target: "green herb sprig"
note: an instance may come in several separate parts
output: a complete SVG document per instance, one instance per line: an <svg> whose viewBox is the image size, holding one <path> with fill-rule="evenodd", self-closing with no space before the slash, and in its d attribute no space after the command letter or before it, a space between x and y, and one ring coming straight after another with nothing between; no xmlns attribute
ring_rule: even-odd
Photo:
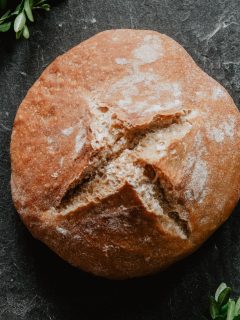
<svg viewBox="0 0 240 320"><path fill-rule="evenodd" d="M9 10L4 13L0 18L0 32L5 32L9 31L12 26L16 34L16 39L23 37L26 39L28 39L30 35L28 25L29 22L34 22L33 10L41 9L46 11L50 11L50 6L47 2L47 0L22 0L14 10ZM2 7L6 2L6 0L0 0L0 6L2 3Z"/></svg>
<svg viewBox="0 0 240 320"><path fill-rule="evenodd" d="M213 296L210 297L210 311L211 319L220 320L240 320L240 296L237 301L232 300L230 297L232 291L230 287L226 287L228 286L224 283L221 283L219 287L217 289L213 298Z"/></svg>

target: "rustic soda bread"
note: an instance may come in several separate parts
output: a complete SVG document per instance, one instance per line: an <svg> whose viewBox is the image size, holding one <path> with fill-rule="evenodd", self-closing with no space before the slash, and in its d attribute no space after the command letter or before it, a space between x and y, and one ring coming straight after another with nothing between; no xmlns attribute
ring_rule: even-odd
<svg viewBox="0 0 240 320"><path fill-rule="evenodd" d="M118 279L145 275L163 269L197 249L228 217L239 199L240 191L240 115L231 98L225 89L201 70L182 47L167 36L152 31L134 30L114 30L101 33L82 43L56 59L43 73L30 90L20 106L15 120L11 145L12 173L11 184L14 203L23 221L34 237L42 241L64 259L76 266L93 274Z"/></svg>

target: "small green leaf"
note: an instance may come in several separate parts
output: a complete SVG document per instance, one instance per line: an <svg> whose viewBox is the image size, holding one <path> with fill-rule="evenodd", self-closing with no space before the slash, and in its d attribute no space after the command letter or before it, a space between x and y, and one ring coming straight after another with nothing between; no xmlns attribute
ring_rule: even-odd
<svg viewBox="0 0 240 320"><path fill-rule="evenodd" d="M26 17L24 12L21 12L16 18L14 22L14 31L17 33L23 29L25 25L26 21Z"/></svg>
<svg viewBox="0 0 240 320"><path fill-rule="evenodd" d="M223 305L220 310L220 314L226 316L228 308L228 303L224 305Z"/></svg>
<svg viewBox="0 0 240 320"><path fill-rule="evenodd" d="M235 302L232 300L229 301L227 316L226 320L232 320L234 319L235 307Z"/></svg>
<svg viewBox="0 0 240 320"><path fill-rule="evenodd" d="M217 300L220 306L221 306L225 305L228 301L230 297L231 291L232 291L231 288L227 287L219 294L218 300Z"/></svg>
<svg viewBox="0 0 240 320"><path fill-rule="evenodd" d="M226 283L221 283L217 289L215 295L215 300L218 301L218 298L221 292L226 288L227 288L227 287Z"/></svg>
<svg viewBox="0 0 240 320"><path fill-rule="evenodd" d="M11 22L7 22L7 23L0 24L0 32L6 32L10 29L11 25Z"/></svg>
<svg viewBox="0 0 240 320"><path fill-rule="evenodd" d="M23 31L24 30L20 30L20 31L16 33L16 39L20 39L22 35Z"/></svg>
<svg viewBox="0 0 240 320"><path fill-rule="evenodd" d="M40 6L42 7L41 8L45 10L45 11L49 11L50 9L50 5L48 4L44 4Z"/></svg>
<svg viewBox="0 0 240 320"><path fill-rule="evenodd" d="M235 316L240 315L240 297L239 297L236 303L235 308Z"/></svg>
<svg viewBox="0 0 240 320"><path fill-rule="evenodd" d="M5 15L4 13L2 17L0 17L0 23L8 18L9 18L10 14L11 11L9 9L6 13L5 11Z"/></svg>
<svg viewBox="0 0 240 320"><path fill-rule="evenodd" d="M25 39L29 39L30 33L29 35L29 30L27 26L28 25L25 25L23 31L23 36Z"/></svg>
<svg viewBox="0 0 240 320"><path fill-rule="evenodd" d="M20 11L21 7L21 2L12 13L12 15L18 15L21 10Z"/></svg>
<svg viewBox="0 0 240 320"><path fill-rule="evenodd" d="M34 22L34 20L30 4L30 0L25 0L24 5L24 9L28 18L31 22Z"/></svg>
<svg viewBox="0 0 240 320"><path fill-rule="evenodd" d="M210 296L210 314L213 320L214 319L219 315L219 306L215 299L213 298L215 297Z"/></svg>

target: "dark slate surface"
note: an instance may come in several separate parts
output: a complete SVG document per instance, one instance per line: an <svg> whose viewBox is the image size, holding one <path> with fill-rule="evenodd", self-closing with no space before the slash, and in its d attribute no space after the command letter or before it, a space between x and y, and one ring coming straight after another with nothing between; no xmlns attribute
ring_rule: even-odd
<svg viewBox="0 0 240 320"><path fill-rule="evenodd" d="M223 280L233 287L235 294L240 293L240 205L226 223L196 253L165 272L151 277L121 282L108 281L90 276L68 265L57 257L45 247L31 237L20 221L12 205L9 182L10 176L9 147L12 123L19 104L32 84L39 76L42 70L58 55L87 38L102 30L116 28L132 28L153 29L171 36L182 44L205 71L224 85L239 107L240 79L240 0L111 0L71 0L67 1L56 1L52 12L38 16L37 23L31 27L31 40L15 42L12 36L0 36L0 225L0 319L7 320L23 319L28 320L46 319L53 320L93 319L118 320L122 319L141 320L175 320L201 319L200 315L206 313L208 302L208 295Z"/></svg>

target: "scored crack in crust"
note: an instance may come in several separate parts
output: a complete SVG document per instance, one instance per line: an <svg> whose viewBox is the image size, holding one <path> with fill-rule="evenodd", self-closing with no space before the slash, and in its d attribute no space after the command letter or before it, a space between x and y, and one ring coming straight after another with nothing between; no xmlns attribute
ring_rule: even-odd
<svg viewBox="0 0 240 320"><path fill-rule="evenodd" d="M238 170L240 158L240 120L239 113L232 100L224 88L200 70L182 47L166 36L153 31L135 30L114 30L101 33L82 43L57 59L47 68L29 91L21 105L15 119L11 145L12 174L11 181L13 200L22 219L33 235L45 243L64 259L76 266L95 274L111 278L125 278L139 276L155 272L164 268L195 250L229 215L240 196L240 170Z"/></svg>
<svg viewBox="0 0 240 320"><path fill-rule="evenodd" d="M178 233L182 237L188 237L190 228L186 219L186 212L184 218L180 218L179 214L181 215L173 205L173 198L171 206L164 198L163 186L158 186L159 182L157 173L154 173L154 177L151 181L149 174L150 167L146 168L146 164L141 163L140 155L155 157L157 160L165 155L167 148L167 143L169 143L175 138L180 139L190 131L192 126L188 119L189 115L180 116L177 114L170 119L159 121L154 121L146 128L135 130L129 137L127 132L122 129L117 133L114 127L115 134L112 134L107 126L104 129L106 137L111 137L110 141L105 142L104 150L106 150L104 156L98 154L97 159L90 159L96 165L92 168L92 175L79 184L69 190L61 200L60 204L56 210L62 214L67 214L76 211L92 202L97 204L110 195L115 193L127 181L135 190L147 210L157 215L161 215L166 214L169 219L166 227ZM101 128L103 124L101 114L94 118L98 120L97 129ZM92 144L98 146L100 141L96 139L98 135L93 130L93 134L96 140ZM104 110L100 109L105 115L109 110L105 105ZM161 202L159 198L161 190ZM184 110L183 114L188 113ZM152 172L155 169L151 168Z"/></svg>

